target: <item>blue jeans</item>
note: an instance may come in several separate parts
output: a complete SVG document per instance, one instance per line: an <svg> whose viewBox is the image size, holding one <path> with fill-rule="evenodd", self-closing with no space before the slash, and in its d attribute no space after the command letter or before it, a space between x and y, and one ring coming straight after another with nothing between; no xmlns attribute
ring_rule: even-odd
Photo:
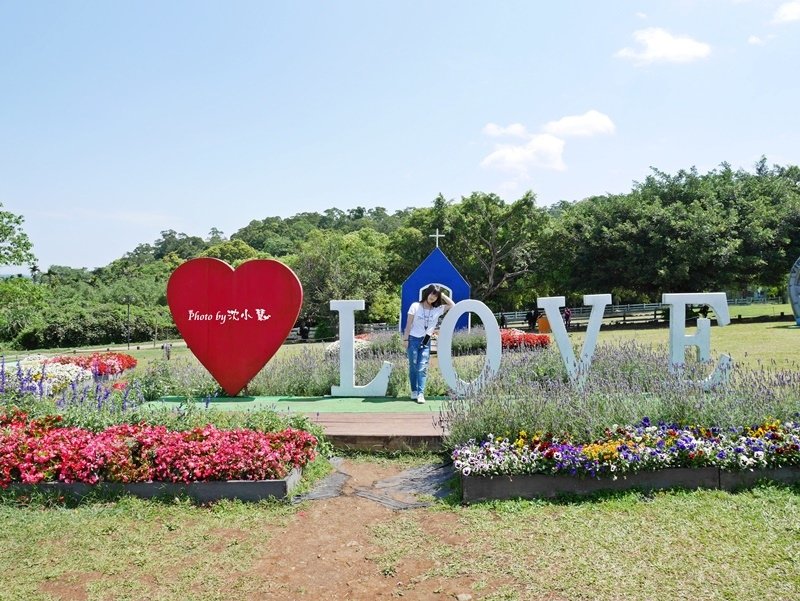
<svg viewBox="0 0 800 601"><path fill-rule="evenodd" d="M430 342L420 349L420 346L423 339L411 336L409 336L407 351L409 366L409 379L412 396L415 395L423 394L427 377L427 371L430 355Z"/></svg>

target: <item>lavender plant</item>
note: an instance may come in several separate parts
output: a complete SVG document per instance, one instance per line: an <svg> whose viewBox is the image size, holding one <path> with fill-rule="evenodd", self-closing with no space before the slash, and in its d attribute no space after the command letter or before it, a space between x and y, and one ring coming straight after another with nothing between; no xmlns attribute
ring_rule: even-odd
<svg viewBox="0 0 800 601"><path fill-rule="evenodd" d="M712 369L708 364L690 361L678 371L670 369L666 349L649 347L632 342L598 346L585 382L581 387L570 383L556 350L552 349L504 353L500 374L480 390L447 402L442 412L441 423L449 431L448 444L454 447L471 439L482 440L487 434L514 435L520 431L566 433L578 440L589 441L597 438L612 424L634 424L646 416L655 421L732 427L759 423L769 418L790 419L800 413L800 371L772 365L755 369L733 366L727 382L710 388L702 383Z"/></svg>

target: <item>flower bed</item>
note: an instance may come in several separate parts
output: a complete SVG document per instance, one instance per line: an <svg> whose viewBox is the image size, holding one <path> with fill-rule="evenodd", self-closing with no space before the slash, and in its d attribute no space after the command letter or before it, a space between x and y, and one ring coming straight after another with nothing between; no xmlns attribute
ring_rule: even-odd
<svg viewBox="0 0 800 601"><path fill-rule="evenodd" d="M800 474L800 422L782 423L776 420L755 427L726 429L697 427L683 427L667 424L652 425L646 418L639 425L609 429L602 439L586 444L573 443L565 436L519 434L515 440L490 435L480 443L472 440L452 451L454 466L465 479L480 477L515 477L537 475L556 477L575 476L588 480L605 480L604 485L588 484L583 486L565 485L560 492L589 491L609 487L608 482L623 476L629 481L611 488L639 486L638 479L646 485L650 477L645 474L663 470L712 469L706 476L719 487L722 477L719 473L746 470L777 470L778 479L794 478L791 474ZM554 489L557 478L544 484L540 477L540 491L531 496L538 496L548 488ZM742 478L729 478L726 482L745 482ZM495 498L480 492L480 498ZM680 481L673 486L683 486Z"/></svg>
<svg viewBox="0 0 800 601"><path fill-rule="evenodd" d="M574 444L565 436L519 434L515 440L490 435L481 443L471 441L456 448L452 454L455 468L463 475L496 475L543 474L597 477L676 467L717 467L728 470L800 466L800 422L782 423L776 420L753 428L726 429L697 427L683 427L667 424L652 425L646 417L639 425L609 429L604 438L588 444Z"/></svg>
<svg viewBox="0 0 800 601"><path fill-rule="evenodd" d="M62 393L71 386L77 386L85 382L108 379L136 366L137 360L131 356L123 353L107 352L88 355L63 355L50 358L43 355L29 355L7 365L4 357L0 358L0 393L33 394L41 397Z"/></svg>
<svg viewBox="0 0 800 601"><path fill-rule="evenodd" d="M98 432L72 427L60 427L61 417L53 416L42 419L31 419L23 412L15 411L9 414L0 414L0 488L14 483L35 484L58 482L67 484L78 483L93 485L105 483L175 483L184 484L201 482L256 481L283 479L313 460L316 454L317 439L307 432L288 428L280 432L266 433L245 429L221 430L211 425L186 431L169 431L166 427L142 424L114 426Z"/></svg>
<svg viewBox="0 0 800 601"><path fill-rule="evenodd" d="M500 329L502 349L545 348L550 345L550 337L543 334L537 334L525 332L517 329Z"/></svg>
<svg viewBox="0 0 800 601"><path fill-rule="evenodd" d="M74 364L49 364L47 357L40 355L30 355L18 360L12 364L6 364L4 356L0 361L0 395L7 393L28 393L40 396L47 396L64 391L70 384L91 381L93 376L91 371Z"/></svg>
<svg viewBox="0 0 800 601"><path fill-rule="evenodd" d="M78 366L89 371L98 376L106 376L119 374L126 370L136 367L138 361L133 357L124 353L110 352L103 353L93 353L90 355L60 355L47 360L47 363L60 364L64 365L69 364Z"/></svg>

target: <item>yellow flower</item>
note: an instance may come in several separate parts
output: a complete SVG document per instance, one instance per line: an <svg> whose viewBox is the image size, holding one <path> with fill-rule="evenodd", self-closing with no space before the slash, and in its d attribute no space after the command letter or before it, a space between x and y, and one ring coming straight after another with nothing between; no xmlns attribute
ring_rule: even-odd
<svg viewBox="0 0 800 601"><path fill-rule="evenodd" d="M584 446L582 451L588 458L601 461L609 461L618 457L618 450L617 452L618 443L614 442L607 442L603 443L595 443Z"/></svg>

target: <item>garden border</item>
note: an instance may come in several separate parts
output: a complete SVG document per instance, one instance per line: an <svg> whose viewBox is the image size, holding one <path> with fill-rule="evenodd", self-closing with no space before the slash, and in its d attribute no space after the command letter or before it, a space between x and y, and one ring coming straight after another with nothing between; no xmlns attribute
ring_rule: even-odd
<svg viewBox="0 0 800 601"><path fill-rule="evenodd" d="M281 500L288 498L289 494L299 483L302 475L301 470L295 468L289 475L282 479L266 480L199 481L186 483L176 482L136 482L128 483L102 482L94 485L83 483L45 482L37 484L24 484L16 483L9 485L8 490L27 493L34 490L43 491L52 491L80 498L86 497L95 491L113 494L127 494L145 499L151 499L163 497L175 497L185 495L200 503L237 499L246 502L257 502L271 498Z"/></svg>
<svg viewBox="0 0 800 601"><path fill-rule="evenodd" d="M463 503L495 500L551 498L563 495L585 495L603 491L618 491L634 489L649 491L673 488L695 489L699 488L731 491L752 486L762 480L788 484L800 482L800 466L776 467L737 472L726 471L716 467L690 468L672 468L623 474L615 480L610 478L583 478L563 475L529 474L510 476L460 476Z"/></svg>

